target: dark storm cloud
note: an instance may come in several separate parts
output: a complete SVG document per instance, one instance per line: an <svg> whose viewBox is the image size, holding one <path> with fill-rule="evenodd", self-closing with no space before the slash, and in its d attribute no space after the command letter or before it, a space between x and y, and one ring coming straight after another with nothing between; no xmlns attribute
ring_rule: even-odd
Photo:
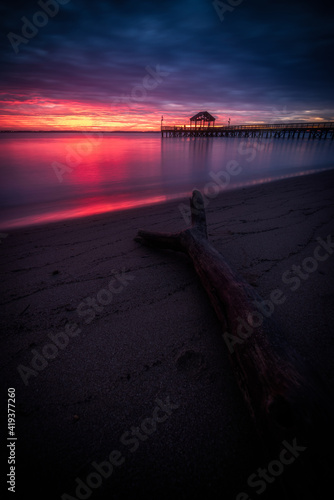
<svg viewBox="0 0 334 500"><path fill-rule="evenodd" d="M27 43L19 45L19 53L15 54L7 36L10 31L21 35L22 15L31 20L36 11L41 10L37 1L12 1L1 7L2 30L1 45L2 88L4 99L9 99L13 92L20 94L23 101L26 95L38 95L48 98L91 103L110 104L118 97L129 92L144 78L147 66L154 68L157 64L170 74L150 96L150 102L161 108L171 103L182 105L184 110L211 104L214 108L227 106L231 109L263 109L280 104L299 110L308 109L328 110L333 108L332 90L334 78L332 59L334 53L333 24L332 20L333 8L330 2L292 1L271 2L256 0L245 0L231 12L226 12L222 23L211 2L206 0L110 1L72 0L60 8L58 14L38 30L38 34Z"/></svg>

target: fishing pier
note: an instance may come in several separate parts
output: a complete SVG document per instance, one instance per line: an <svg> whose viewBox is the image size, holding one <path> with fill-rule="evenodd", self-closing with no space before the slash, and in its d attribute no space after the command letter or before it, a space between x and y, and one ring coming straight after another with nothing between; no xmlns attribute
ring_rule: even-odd
<svg viewBox="0 0 334 500"><path fill-rule="evenodd" d="M207 112L201 112L190 119L190 125L161 126L161 135L163 138L174 137L180 137L184 138L193 137L226 137L249 138L273 138L306 139L310 140L319 139L334 139L334 122L294 123L262 124L228 125L215 125L215 118Z"/></svg>

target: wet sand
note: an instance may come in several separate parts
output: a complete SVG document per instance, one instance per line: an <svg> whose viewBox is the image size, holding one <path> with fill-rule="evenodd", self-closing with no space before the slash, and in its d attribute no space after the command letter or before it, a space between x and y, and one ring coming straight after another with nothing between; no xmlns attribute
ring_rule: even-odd
<svg viewBox="0 0 334 500"><path fill-rule="evenodd" d="M189 260L182 254L145 248L133 241L138 229L177 231L187 226L176 201L160 205L11 231L1 240L2 272L1 384L4 403L8 386L16 389L16 431L17 441L16 498L52 499L57 498L130 499L135 498L162 499L236 499L242 491L252 498L275 498L270 486L260 497L247 484L247 478L264 464L261 445L233 375L219 322ZM334 231L334 170L322 173L292 178L223 193L209 201L206 207L209 239L236 271L252 284L265 300L275 288L281 289L287 300L274 310L274 318L280 326L288 343L333 387L334 255L324 250L315 254L320 239L326 243ZM293 265L302 267L302 274L287 273Z"/></svg>

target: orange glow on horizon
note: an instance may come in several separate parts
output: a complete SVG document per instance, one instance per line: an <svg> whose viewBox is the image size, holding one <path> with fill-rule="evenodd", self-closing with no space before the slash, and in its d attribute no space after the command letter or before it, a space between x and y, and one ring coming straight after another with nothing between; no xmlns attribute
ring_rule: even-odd
<svg viewBox="0 0 334 500"><path fill-rule="evenodd" d="M164 116L163 125L188 124L190 116L198 110L194 109L190 111L182 106L177 106L172 103L163 105L163 109L159 110L151 103L138 102L118 103L85 103L77 101L60 100L43 98L39 96L28 96L18 93L8 98L8 94L0 93L0 130L21 131L25 130L34 131L83 131L87 130L112 131L160 131L161 116ZM233 123L243 123L253 116L244 116L225 112L218 117L219 123L226 123L230 116Z"/></svg>
<svg viewBox="0 0 334 500"><path fill-rule="evenodd" d="M102 103L97 101L88 103L72 100L50 99L35 95L28 96L18 93L10 95L0 91L0 130L21 131L126 131L160 131L161 116L164 116L163 125L189 125L189 118L200 109L190 109L186 106L177 105L171 102L162 104L162 109L158 109L152 102L118 102ZM248 111L228 109L208 109L216 118L216 125L227 125L229 118L231 119L231 125L251 123L269 123L275 121L323 121L316 112L312 113L308 111L293 115L275 117L272 110L258 110Z"/></svg>
<svg viewBox="0 0 334 500"><path fill-rule="evenodd" d="M103 131L132 130L160 130L161 113L148 107L143 110L141 105L139 110L136 102L128 106L124 104L112 105L96 103L88 104L75 101L66 101L47 99L43 99L39 97L31 97L27 99L23 94L9 100L3 100L0 113L0 130L29 130L33 131L46 130L62 131L81 130L99 130ZM2 96L0 93L0 102Z"/></svg>

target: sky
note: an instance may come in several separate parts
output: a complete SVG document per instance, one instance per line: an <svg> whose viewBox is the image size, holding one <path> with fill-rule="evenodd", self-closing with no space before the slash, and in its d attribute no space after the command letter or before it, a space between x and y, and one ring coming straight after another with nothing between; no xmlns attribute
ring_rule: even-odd
<svg viewBox="0 0 334 500"><path fill-rule="evenodd" d="M334 121L333 83L334 79L334 4L329 1L282 0L273 2L260 0L139 0L11 0L0 3L1 34L0 47L0 130L159 130L162 116L164 125L188 123L190 117L198 112L207 110L217 118L217 124L226 124L230 117L231 124L315 121Z"/></svg>

